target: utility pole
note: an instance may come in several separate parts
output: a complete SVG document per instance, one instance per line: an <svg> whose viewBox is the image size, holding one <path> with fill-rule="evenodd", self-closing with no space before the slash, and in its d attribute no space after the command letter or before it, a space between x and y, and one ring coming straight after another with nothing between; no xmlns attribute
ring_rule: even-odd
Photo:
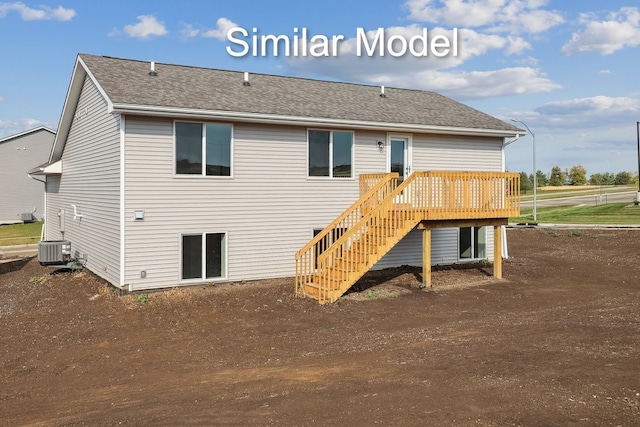
<svg viewBox="0 0 640 427"><path fill-rule="evenodd" d="M520 123L525 126L525 127L532 137L533 143L533 222L537 224L537 181L536 158L536 152L535 135L524 122L514 119L510 119L514 122ZM639 193L640 196L640 190Z"/></svg>

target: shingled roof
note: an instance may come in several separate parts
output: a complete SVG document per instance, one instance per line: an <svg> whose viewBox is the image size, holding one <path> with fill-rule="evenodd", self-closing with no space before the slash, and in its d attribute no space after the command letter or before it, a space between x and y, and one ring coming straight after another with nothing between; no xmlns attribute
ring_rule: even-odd
<svg viewBox="0 0 640 427"><path fill-rule="evenodd" d="M155 63L156 76L150 76L150 62L81 54L79 56L109 98L114 106L142 106L209 111L220 111L293 117L318 118L367 122L407 124L453 128L470 128L522 132L518 128L479 111L434 92L391 88L385 88L385 97L380 97L380 87L376 86L250 73L249 78L250 85L243 85L243 72L187 66Z"/></svg>
<svg viewBox="0 0 640 427"><path fill-rule="evenodd" d="M65 101L50 161L60 159L74 115L84 79L89 76L106 98L110 112L128 114L276 123L315 126L339 126L353 128L372 128L390 131L415 131L507 137L523 134L523 130L489 115L434 92L385 87L385 97L380 96L381 88L376 86L254 73L249 74L249 85L244 85L244 72L171 64L155 63L155 75L150 75L150 62L84 54L79 54Z"/></svg>

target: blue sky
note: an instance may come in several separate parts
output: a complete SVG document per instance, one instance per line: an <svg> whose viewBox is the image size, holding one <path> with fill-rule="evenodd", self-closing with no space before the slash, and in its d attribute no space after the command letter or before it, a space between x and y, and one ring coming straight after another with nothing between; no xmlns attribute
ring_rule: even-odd
<svg viewBox="0 0 640 427"><path fill-rule="evenodd" d="M552 0L326 0L320 2L247 0L240 2L204 1L122 1L96 2L55 0L0 2L0 138L41 125L56 129L77 53L87 53L161 62L384 85L436 91L507 121L512 118L524 121L536 135L537 168L548 173L555 164L564 169L581 163L589 173L626 170L637 173L636 122L640 120L640 90L638 67L640 63L640 6L637 1L599 0L564 1ZM337 58L268 57L232 57L225 49L231 45L225 32L234 25L249 30L257 27L260 35L294 35L293 29L305 27L312 35L344 35ZM414 35L427 28L431 35L447 34L458 28L459 56L417 58L409 54L402 57L354 57L353 50L358 27L371 32L383 27L387 35ZM532 171L532 136L525 136L507 148L507 169L514 171Z"/></svg>

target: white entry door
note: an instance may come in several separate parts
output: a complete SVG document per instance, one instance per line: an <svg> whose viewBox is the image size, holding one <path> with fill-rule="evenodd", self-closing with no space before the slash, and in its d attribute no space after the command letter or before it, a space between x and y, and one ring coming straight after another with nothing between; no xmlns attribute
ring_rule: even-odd
<svg viewBox="0 0 640 427"><path fill-rule="evenodd" d="M388 136L387 147L387 172L397 172L400 176L400 181L402 181L408 177L412 172L411 159L411 138L407 135L394 135L392 134Z"/></svg>

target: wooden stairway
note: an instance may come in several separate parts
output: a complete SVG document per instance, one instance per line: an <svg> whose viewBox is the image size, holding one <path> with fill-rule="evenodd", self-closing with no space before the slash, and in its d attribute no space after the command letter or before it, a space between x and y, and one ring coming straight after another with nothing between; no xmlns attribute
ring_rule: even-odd
<svg viewBox="0 0 640 427"><path fill-rule="evenodd" d="M336 301L341 296L403 238L421 222L477 218L505 218L519 214L519 174L499 172L433 172L416 172L399 184L397 174L381 174L361 175L360 180L361 198L350 207L296 254L296 294L317 299L322 304Z"/></svg>
<svg viewBox="0 0 640 427"><path fill-rule="evenodd" d="M365 231L353 239L347 249L342 247L345 245L338 245L342 252L339 256L335 256L332 263L324 262L322 268L318 268L309 281L304 284L304 294L323 302L333 302L341 296L368 271L390 250L420 222L407 210L393 210L378 216L373 216L364 227Z"/></svg>

